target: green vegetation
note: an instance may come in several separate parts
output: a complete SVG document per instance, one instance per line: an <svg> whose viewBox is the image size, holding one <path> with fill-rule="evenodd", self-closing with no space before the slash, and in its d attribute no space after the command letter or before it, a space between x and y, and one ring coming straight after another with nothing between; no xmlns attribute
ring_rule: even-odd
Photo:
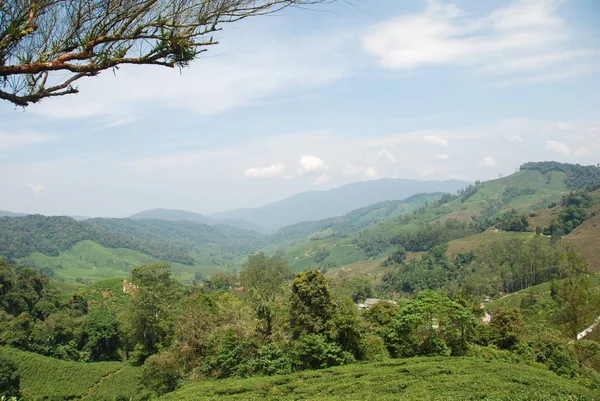
<svg viewBox="0 0 600 401"><path fill-rule="evenodd" d="M592 165L588 166L584 166L564 163L552 162L530 162L521 166L521 170L531 170L538 171L544 174L550 172L557 171L565 173L567 177L565 182L568 188L575 190L584 188L591 185L597 184L600 179L600 167Z"/></svg>
<svg viewBox="0 0 600 401"><path fill-rule="evenodd" d="M165 401L188 400L298 400L302 399L337 400L448 400L475 399L516 401L520 400L537 401L556 400L593 400L600 396L597 392L536 366L470 357L452 358L435 357L385 361L381 363L357 364L317 371L281 376L207 381L190 384L175 392L160 399Z"/></svg>
<svg viewBox="0 0 600 401"><path fill-rule="evenodd" d="M127 398L136 395L138 368L129 367L117 362L79 363L59 360L31 353L4 347L0 347L0 353L6 358L17 366L20 377L21 394L26 400L65 399L81 398L87 396L91 399L100 400L111 400L120 395Z"/></svg>
<svg viewBox="0 0 600 401"><path fill-rule="evenodd" d="M62 280L84 284L103 278L116 277L126 277L134 267L147 264L154 264L167 263L167 261L155 258L143 253L129 249L119 248L106 248L91 241L83 241L76 244L69 250L60 252L58 256L47 256L37 252L32 254L28 257L19 259L21 263L35 267L57 280ZM177 263L170 263L173 270L181 280L192 281L196 272L203 272L204 276L224 271L223 268L210 264L202 264L190 266Z"/></svg>
<svg viewBox="0 0 600 401"><path fill-rule="evenodd" d="M168 244L172 247L183 250L184 254L189 252L205 263L220 266L234 266L238 264L240 259L259 249L267 244L266 237L256 232L223 225L217 226L210 226L187 221L167 221L148 219L135 220L129 219L90 219L85 222L110 233L129 237L143 244ZM171 261L167 257L161 259Z"/></svg>
<svg viewBox="0 0 600 401"><path fill-rule="evenodd" d="M213 263L240 263L241 272L226 271L207 277L194 266L173 265L176 271L183 269L187 279L178 281L167 264L139 264L156 261L132 249L105 248L90 240L81 241L54 257L36 253L28 258L61 278L78 273L79 287L52 282L40 270L0 261L0 340L6 365L15 364L16 368L0 370L0 386L25 397L112 399L106 385L114 386L124 398L133 391L135 401L170 394L184 398L198 387L208 399L221 396L283 399L309 397L318 390L325 399L404 396L410 398L477 397L484 391L489 399L594 398L600 385L600 335L596 329L584 340L576 340L577 334L592 324L600 312L599 276L590 276L587 263L559 234L543 235L544 227L554 216L564 230L568 222L575 233L597 207L596 193L587 191L568 192L564 184L565 174L524 170L508 178L477 184L454 195L424 195L404 203L386 202L359 211L340 220L287 245L271 243L267 252L250 253L242 262L242 250L266 245L272 239L233 228L213 228L192 223L145 220L97 219L93 228L145 244L168 241L198 257L219 251L229 242L239 247L215 258ZM85 372L71 384L55 390L38 377L49 368L55 373L46 375L58 383L75 367ZM523 205L546 205L549 199L558 199L552 209L523 210ZM94 266L103 280L83 286L86 277L93 277ZM502 364L514 367L521 374L499 373ZM381 396L384 384L399 391ZM214 381L229 378L249 378L245 381ZM380 383L366 388L379 374ZM477 381L471 366L479 366ZM127 279L104 277L113 273ZM388 301L374 302L365 298L380 298ZM50 264L62 258L62 267ZM549 196L541 200L539 191Z"/></svg>
<svg viewBox="0 0 600 401"><path fill-rule="evenodd" d="M38 215L29 215L22 217L0 217L0 255L14 259L26 257L36 252L49 256L58 256L61 251L69 250L76 244L85 240L93 241L107 248L126 248L148 254L160 259L191 265L195 261L181 249L175 249L169 245L158 243L141 243L132 238L107 232L86 222L78 222L71 218L63 216L55 217L49 217Z"/></svg>

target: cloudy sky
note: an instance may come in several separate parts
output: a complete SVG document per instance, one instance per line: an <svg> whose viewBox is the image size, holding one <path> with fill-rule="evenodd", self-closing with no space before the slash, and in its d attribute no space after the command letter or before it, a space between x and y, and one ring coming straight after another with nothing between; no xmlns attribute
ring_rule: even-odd
<svg viewBox="0 0 600 401"><path fill-rule="evenodd" d="M276 16L260 17L225 27L219 35L220 44L183 71L152 67L123 68L80 83L78 95L48 100L25 110L0 102L0 210L31 213L121 217L152 207L179 208L208 214L233 208L258 206L305 190L323 190L354 181L391 177L444 180L452 178L470 180L487 179L510 173L525 161L550 160L584 164L600 163L600 2L594 0L465 0L441 1L362 0L314 7L308 10L290 9Z"/></svg>

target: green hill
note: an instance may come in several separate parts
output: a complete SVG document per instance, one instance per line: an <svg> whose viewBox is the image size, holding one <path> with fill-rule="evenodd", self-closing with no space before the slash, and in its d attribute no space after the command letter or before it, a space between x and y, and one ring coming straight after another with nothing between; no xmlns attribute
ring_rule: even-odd
<svg viewBox="0 0 600 401"><path fill-rule="evenodd" d="M49 256L58 256L60 252L70 250L75 244L86 240L95 242L107 248L126 248L147 254L155 258L183 264L194 265L194 259L187 254L186 250L177 248L170 244L158 242L141 241L119 233L110 233L100 227L94 226L86 222L81 222L65 216L56 216L50 217L38 215L30 215L22 217L0 217L0 256L16 259L26 257L36 252Z"/></svg>
<svg viewBox="0 0 600 401"><path fill-rule="evenodd" d="M139 372L139 368L125 365L119 362L82 363L65 361L43 356L33 353L5 347L0 347L0 353L18 366L22 396L25 401L32 400L57 400L78 399L99 400L113 400L119 397L127 399L136 395Z"/></svg>
<svg viewBox="0 0 600 401"><path fill-rule="evenodd" d="M273 232L286 226L307 221L313 221L343 215L348 212L380 202L388 200L401 200L420 193L442 192L453 193L469 184L468 182L454 180L444 181L424 181L400 179L380 179L378 180L357 182L326 191L312 191L300 193L279 201L254 209L241 209L216 214L210 217L219 220L243 220L267 228Z"/></svg>
<svg viewBox="0 0 600 401"><path fill-rule="evenodd" d="M200 265L185 265L162 260L134 250L122 248L107 248L89 240L85 240L78 243L66 251L61 251L57 256L48 256L36 251L27 257L18 260L24 264L40 268L57 280L87 282L110 277L122 277L127 276L133 267L140 265L163 263L169 263L173 271L180 280L192 280L195 272L199 271L209 275L223 270L212 264Z"/></svg>
<svg viewBox="0 0 600 401"><path fill-rule="evenodd" d="M86 223L112 234L130 237L139 242L153 244L158 243L181 249L194 255L196 260L201 264L208 264L231 267L239 265L241 259L245 257L250 253L262 248L267 244L267 237L256 232L224 225L212 226L186 221L165 221L153 219L115 219L97 218L86 221Z"/></svg>
<svg viewBox="0 0 600 401"><path fill-rule="evenodd" d="M402 360L392 360L380 363L356 364L324 370L304 372L286 376L260 377L245 379L209 380L190 384L160 399L165 401L188 400L332 400L499 400L514 401L519 400L538 401L557 400L594 400L600 398L600 392L585 387L538 366L466 357L456 358L414 358Z"/></svg>
<svg viewBox="0 0 600 401"><path fill-rule="evenodd" d="M382 213L390 203L373 205L373 211L367 208L348 214L347 221L326 220L300 224L282 229L276 234L292 245L279 244L285 252L285 257L295 270L300 270L316 265L331 269L365 260L385 257L401 244L409 251L420 252L429 250L432 245L440 241L445 242L456 240L451 246L451 250L467 251L505 234L492 232L479 233L496 224L498 220L513 210L517 214L526 213L532 230L543 220L536 220L538 213L549 216L543 223L549 225L551 219L546 208L559 204L564 196L570 193L571 189L583 187L597 179L599 169L594 166L580 166L549 162L524 165L521 170L509 176L484 182L478 182L455 195L447 195L437 200L429 200L427 207L418 206L404 213ZM290 233L302 235L304 240L292 242ZM463 222L469 225L461 227L454 223L449 227L444 227L445 222ZM370 212L379 213L379 218L369 221L368 217ZM530 235L526 233L511 233L506 236ZM553 216L557 218L562 210L559 206ZM590 243L587 239L596 237L587 235L581 243ZM430 237L437 232L442 234L439 238ZM432 224L439 224L438 229L432 229ZM344 230L349 225L357 230Z"/></svg>

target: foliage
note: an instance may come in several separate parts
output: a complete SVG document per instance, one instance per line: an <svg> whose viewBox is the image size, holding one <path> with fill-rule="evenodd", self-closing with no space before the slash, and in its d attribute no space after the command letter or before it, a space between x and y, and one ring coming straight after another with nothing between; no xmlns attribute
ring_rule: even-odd
<svg viewBox="0 0 600 401"><path fill-rule="evenodd" d="M326 278L319 271L313 270L308 270L297 275L291 283L290 308L290 327L293 338L298 338L304 335L313 334L319 334L323 333L329 329L329 323L332 317L334 307Z"/></svg>
<svg viewBox="0 0 600 401"><path fill-rule="evenodd" d="M435 401L468 399L525 401L568 400L592 400L598 398L598 392L587 388L574 381L566 379L538 366L464 357L446 358L436 357L385 361L381 363L355 364L310 372L302 372L291 375L214 381L201 381L189 384L161 399L166 401L187 400L231 400L276 399L281 400L316 399L330 401L357 400L430 400Z"/></svg>
<svg viewBox="0 0 600 401"><path fill-rule="evenodd" d="M114 70L124 65L150 65L168 67L186 67L199 55L218 42L213 39L213 35L222 25L258 15L270 14L293 4L314 4L322 1L316 0L238 0L223 2L198 2L190 0L173 0L167 3L147 0L130 3L87 0L27 2L9 0L2 3L3 17L0 21L0 79L2 86L0 97L22 107L46 98L77 93L78 89L71 85L83 77L93 77L106 70Z"/></svg>
<svg viewBox="0 0 600 401"><path fill-rule="evenodd" d="M563 279L559 282L553 282L551 289L551 294L559 308L555 315L556 320L566 327L568 335L572 338L576 338L577 334L581 328L585 318L590 316L590 303L598 301L598 294L593 294L587 270L587 264L583 258L570 249L561 258L561 267Z"/></svg>
<svg viewBox="0 0 600 401"><path fill-rule="evenodd" d="M501 349L510 349L514 347L522 336L524 331L524 326L523 317L519 309L515 308L499 308L494 314L490 322L490 327L492 330L493 336L492 341Z"/></svg>
<svg viewBox="0 0 600 401"><path fill-rule="evenodd" d="M254 309L257 317L261 322L260 332L266 337L270 337L273 333L273 326L278 306L277 299L282 293L282 287L291 277L291 273L287 264L282 258L276 256L272 257L268 257L262 252L249 256L247 261L240 272L240 283L247 294Z"/></svg>
<svg viewBox="0 0 600 401"><path fill-rule="evenodd" d="M522 232L530 230L528 216L525 214L519 214L514 208L510 211L505 213L498 218L496 225L499 229L506 231Z"/></svg>
<svg viewBox="0 0 600 401"><path fill-rule="evenodd" d="M405 357L420 355L460 355L466 352L468 342L472 336L477 322L469 310L439 293L431 291L424 291L413 300L401 308L393 325L397 335L397 342L393 345L395 355Z"/></svg>
<svg viewBox="0 0 600 401"><path fill-rule="evenodd" d="M25 399L34 400L54 399L59 400L80 398L89 393L108 395L107 397L98 399L113 399L118 396L133 397L137 391L137 368L125 367L120 362L102 362L92 363L70 362L42 356L37 354L5 347L0 349L4 356L18 366L18 371L21 381L21 392ZM122 374L124 380L120 380Z"/></svg>
<svg viewBox="0 0 600 401"><path fill-rule="evenodd" d="M296 366L302 369L320 369L355 362L354 358L351 353L345 351L337 344L328 340L325 336L318 334L308 334L299 338L295 343L292 353Z"/></svg>
<svg viewBox="0 0 600 401"><path fill-rule="evenodd" d="M68 250L81 241L90 240L108 248L126 248L149 254L161 259L191 265L195 261L182 249L173 247L165 242L141 242L128 236L117 233L111 233L86 221L81 222L65 216L57 216L49 217L38 215L29 215L22 217L0 217L0 255L10 258L23 258L35 252L50 256L57 256L62 251Z"/></svg>
<svg viewBox="0 0 600 401"><path fill-rule="evenodd" d="M144 363L142 370L142 377L141 384L156 394L161 395L174 391L178 386L181 377L179 373L179 366L173 354L169 352L163 352L150 356Z"/></svg>
<svg viewBox="0 0 600 401"><path fill-rule="evenodd" d="M213 226L187 221L166 221L150 219L135 220L131 219L116 219L96 218L85 221L90 225L100 228L111 234L126 236L150 247L160 244L167 244L171 247L179 250L179 253L185 255L191 252L208 257L217 264L230 264L242 257L261 248L267 244L266 236L255 232L223 225ZM171 261L171 259L164 257L161 259Z"/></svg>
<svg viewBox="0 0 600 401"><path fill-rule="evenodd" d="M168 345L169 337L172 329L173 321L172 313L176 298L176 283L172 278L168 265L137 266L132 272L131 279L133 293L131 301L124 312L124 330L129 341L129 348L136 351L135 357L141 362L164 346Z"/></svg>
<svg viewBox="0 0 600 401"><path fill-rule="evenodd" d="M531 162L523 164L520 168L522 170L532 170L541 172L543 174L553 171L558 171L563 172L567 175L566 184L571 189L581 189L596 182L600 177L600 167L592 165L588 166L583 166L579 165L555 162Z"/></svg>
<svg viewBox="0 0 600 401"><path fill-rule="evenodd" d="M20 387L20 376L18 370L18 366L12 361L8 358L4 356L0 348L0 395L7 396L9 397L18 395Z"/></svg>

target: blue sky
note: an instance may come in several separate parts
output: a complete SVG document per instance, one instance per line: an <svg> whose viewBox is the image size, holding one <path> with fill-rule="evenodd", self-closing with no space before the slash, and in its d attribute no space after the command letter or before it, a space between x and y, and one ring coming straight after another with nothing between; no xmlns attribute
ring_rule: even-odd
<svg viewBox="0 0 600 401"><path fill-rule="evenodd" d="M323 190L354 181L390 177L445 180L452 178L470 180L487 179L510 173L523 162L543 159L592 165L600 161L600 3L596 0L478 0L432 1L364 0L313 6L308 10L288 9L275 16L259 17L227 26L219 34L220 44L183 71L151 67L122 68L79 83L81 94L44 101L25 110L0 102L0 210L32 213L122 217L152 207L179 208L208 214L233 208L258 206L305 190Z"/></svg>

